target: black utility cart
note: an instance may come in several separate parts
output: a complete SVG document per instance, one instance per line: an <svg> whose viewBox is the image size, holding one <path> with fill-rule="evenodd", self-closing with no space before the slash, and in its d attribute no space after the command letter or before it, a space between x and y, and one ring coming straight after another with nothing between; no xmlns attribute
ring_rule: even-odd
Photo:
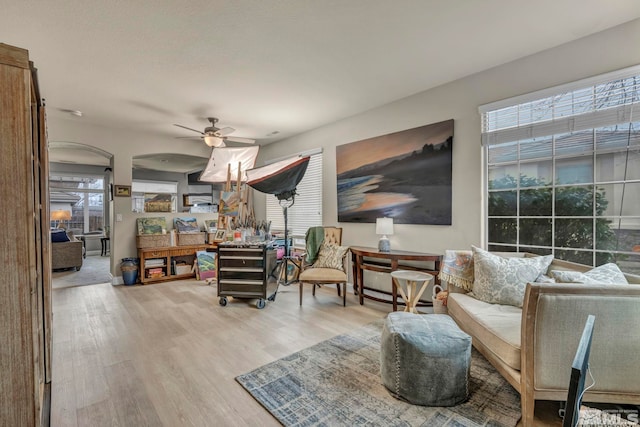
<svg viewBox="0 0 640 427"><path fill-rule="evenodd" d="M225 307L228 303L228 297L258 299L255 306L260 309L265 307L268 289L268 285L276 286L276 280L270 274L276 264L276 251L265 244L223 243L217 247L218 258L217 281L219 304Z"/></svg>

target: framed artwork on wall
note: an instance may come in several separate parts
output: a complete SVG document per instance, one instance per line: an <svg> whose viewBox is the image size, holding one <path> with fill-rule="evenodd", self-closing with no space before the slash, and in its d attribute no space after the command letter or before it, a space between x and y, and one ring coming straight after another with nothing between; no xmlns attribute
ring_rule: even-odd
<svg viewBox="0 0 640 427"><path fill-rule="evenodd" d="M452 149L454 120L445 121L337 146L336 151L338 222L361 222L376 223L376 218L385 217L393 218L395 224L418 224L451 225L452 207Z"/></svg>
<svg viewBox="0 0 640 427"><path fill-rule="evenodd" d="M115 185L114 188L114 195L118 197L131 197L131 186L129 185Z"/></svg>

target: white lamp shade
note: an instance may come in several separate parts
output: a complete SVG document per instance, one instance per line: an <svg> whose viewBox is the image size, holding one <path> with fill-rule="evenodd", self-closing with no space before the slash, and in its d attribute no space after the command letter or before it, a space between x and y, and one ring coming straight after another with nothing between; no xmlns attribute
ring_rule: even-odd
<svg viewBox="0 0 640 427"><path fill-rule="evenodd" d="M223 138L218 137L210 135L205 135L203 138L206 145L210 146L211 147L219 147L224 145L224 141Z"/></svg>
<svg viewBox="0 0 640 427"><path fill-rule="evenodd" d="M381 235L391 235L394 233L393 226L393 218L377 218L376 221L376 234Z"/></svg>

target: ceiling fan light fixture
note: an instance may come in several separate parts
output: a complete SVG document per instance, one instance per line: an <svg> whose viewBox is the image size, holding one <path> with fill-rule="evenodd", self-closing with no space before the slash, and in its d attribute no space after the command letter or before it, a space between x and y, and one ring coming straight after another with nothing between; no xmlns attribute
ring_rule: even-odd
<svg viewBox="0 0 640 427"><path fill-rule="evenodd" d="M205 135L203 138L206 145L210 146L211 147L218 147L222 146L224 142L223 138L221 138L211 135Z"/></svg>

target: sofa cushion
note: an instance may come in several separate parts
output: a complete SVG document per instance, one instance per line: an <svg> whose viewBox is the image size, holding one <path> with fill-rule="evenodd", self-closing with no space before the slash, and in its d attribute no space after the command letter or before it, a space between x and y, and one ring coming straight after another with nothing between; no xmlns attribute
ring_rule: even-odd
<svg viewBox="0 0 640 427"><path fill-rule="evenodd" d="M550 273L557 282L570 283L599 284L629 284L624 275L616 264L612 263L608 263L594 268L588 271L584 272L565 270L552 270Z"/></svg>
<svg viewBox="0 0 640 427"><path fill-rule="evenodd" d="M474 260L474 274L473 293L474 297L484 302L522 307L527 282L533 282L542 274L546 272L553 259L552 255L527 258L521 257L507 258L496 255L482 249L473 246Z"/></svg>
<svg viewBox="0 0 640 427"><path fill-rule="evenodd" d="M52 243L67 242L71 241L70 240L69 236L67 234L66 230L62 229L56 229L51 231L51 239Z"/></svg>
<svg viewBox="0 0 640 427"><path fill-rule="evenodd" d="M480 342L506 364L515 370L520 370L521 326L522 309L507 305L490 304L476 299L467 294L455 293L449 293L447 305L449 314L463 330L472 336L475 342Z"/></svg>

